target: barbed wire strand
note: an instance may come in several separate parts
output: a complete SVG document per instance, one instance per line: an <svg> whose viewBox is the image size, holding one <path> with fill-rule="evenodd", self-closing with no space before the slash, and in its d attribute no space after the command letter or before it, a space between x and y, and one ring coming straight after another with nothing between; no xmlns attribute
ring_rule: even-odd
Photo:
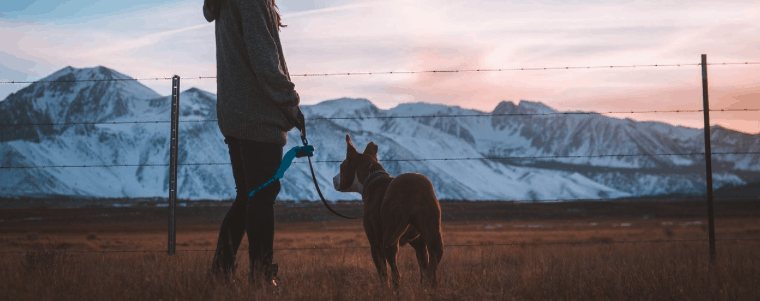
<svg viewBox="0 0 760 301"><path fill-rule="evenodd" d="M109 125L132 124L152 124L171 123L171 121L114 121L112 122L80 122L58 123L34 123L12 124L0 124L0 128L2 126L56 126L79 125ZM190 122L188 121L180 121L183 122Z"/></svg>
<svg viewBox="0 0 760 301"><path fill-rule="evenodd" d="M628 68L661 67L672 67L701 66L701 63L686 63L682 64L651 64L629 65L613 65L579 66L547 67L500 68L455 69L449 70L433 70L411 71L344 72L324 73L311 73L291 74L290 77L338 76L369 75L419 74L428 73L453 73L476 72L493 72L516 71L537 71L560 70L576 70ZM22 84L45 83L76 82L94 82L117 81L142 81L165 80L171 80L173 77L154 77L150 78L124 78L102 79L62 80L14 81L0 81L0 84ZM731 65L758 65L760 62L753 62L748 61L744 62L707 63L708 66ZM194 77L182 77L182 79L216 79L216 76L196 76Z"/></svg>
<svg viewBox="0 0 760 301"><path fill-rule="evenodd" d="M594 158L615 157L678 156L698 156L705 155L705 153L693 152L695 153L667 153L645 154L613 154L591 155L565 155L543 156L521 156L499 157L469 157L447 158L426 158L404 159L381 159L380 162L413 162L436 161L466 161L489 160L526 160L568 158ZM99 167L103 168L112 167L162 167L169 166L169 163L156 163L154 164L110 164L62 165L15 166L0 166L0 169L24 169L47 168L94 168ZM179 163L178 166L230 165L232 163L226 162L197 162L193 163ZM711 152L712 155L751 155L760 154L760 152ZM339 163L343 160L314 160L313 163ZM294 164L303 164L307 162L301 161L293 161Z"/></svg>
<svg viewBox="0 0 760 301"><path fill-rule="evenodd" d="M382 159L381 162L404 162L427 161L461 161L484 160L524 160L545 159L568 158L593 158L616 157L624 157L665 156L698 156L705 155L705 153L700 153L668 153L646 154L614 154L592 155L566 155L544 156L521 156L499 157L470 157L448 158L430 158L408 159ZM760 152L711 152L712 155L737 155L760 154ZM343 160L315 160L314 163L339 163ZM303 163L302 161L296 161L293 163Z"/></svg>
<svg viewBox="0 0 760 301"><path fill-rule="evenodd" d="M368 119L405 119L428 118L451 118L474 117L493 117L516 116L545 116L568 115L594 115L617 114L650 114L673 113L696 113L703 112L703 110L651 110L649 111L618 111L596 112L562 112L540 113L512 113L480 114L456 114L434 115L418 115L396 116L377 116L355 117L318 117L307 119L310 120L337 120ZM747 108L743 109L724 109L708 110L711 112L749 112L760 111L760 109L752 109Z"/></svg>
<svg viewBox="0 0 760 301"><path fill-rule="evenodd" d="M466 200L469 202L478 202L487 203L491 202L518 203L548 203L571 202L588 202L611 201L639 201L662 200L676 200L680 199L687 200L701 200L706 198L706 195L648 195L646 196L632 196L616 198L576 198L570 199L566 198L546 199L527 199L481 200ZM0 221L7 222L42 221L73 219L92 217L88 215L70 216L38 217L30 217L11 219L0 219ZM760 195L720 195L714 197L717 199L759 199ZM330 201L333 203L357 207L363 206L361 202L345 201ZM168 206L167 201L158 202L148 203L147 207L143 206L129 206L133 208L149 208L152 206L161 208L155 204L161 204ZM218 201L212 201L215 206L229 206L234 200L220 200ZM98 215L98 217L109 216L119 216L140 214L135 212L130 213ZM461 202L465 200L453 199L440 199L441 203ZM192 204L197 201L187 200L179 200L180 203ZM33 208L18 208L14 210L39 210L39 208ZM203 203L205 206L209 203Z"/></svg>
<svg viewBox="0 0 760 301"><path fill-rule="evenodd" d="M63 83L86 82L104 82L127 81L143 81L166 80L171 80L173 77L155 77L151 78L121 78L99 79L86 79L64 80L58 80L60 79L52 80L48 80L26 81L0 81L0 84L23 84L46 83Z"/></svg>
<svg viewBox="0 0 760 301"><path fill-rule="evenodd" d="M305 77L322 76L340 76L363 75L381 75L404 74L439 73L489 72L520 71L538 71L561 70L576 70L603 69L626 68L657 67L673 67L696 66L701 66L701 63L687 63L685 64L653 64L631 65L609 65L587 66L542 67L512 68L490 68L468 69L438 70L416 71L392 71L370 72L347 72L325 73L309 73L290 75L293 76ZM707 66L716 65L755 65L760 64L760 62L736 62L734 63L708 63ZM210 77L202 77L205 78L212 78Z"/></svg>
<svg viewBox="0 0 760 301"><path fill-rule="evenodd" d="M451 247L458 248L463 247L478 248L507 246L521 247L526 246L541 246L564 245L604 245L627 244L667 243L678 243L707 242L707 239L685 239L681 240L652 240L618 241L571 241L549 242L511 243L466 244L447 244L443 247ZM66 253L166 253L166 250L57 250L57 252ZM344 247L312 247L290 248L274 248L273 251L307 251L330 250L344 250L369 249L369 246L348 246ZM716 239L716 241L725 242L759 242L760 239ZM214 252L214 249L178 249L177 252ZM0 251L0 254L24 254L38 252L40 251L31 250L33 251Z"/></svg>
<svg viewBox="0 0 760 301"><path fill-rule="evenodd" d="M318 117L306 119L307 121L326 120L354 120L377 119L412 119L435 118L453 118L476 117L496 117L519 116L545 116L568 115L594 115L617 114L652 114L675 113L699 113L705 110L650 110L648 111L618 111L596 112L563 112L541 113L512 113L480 114L455 114L433 115L416 115L394 116L376 116L354 117ZM8 124L0 124L0 127L5 126L55 126L78 125L109 125L132 124L152 124L171 123L171 121L165 120L157 120L153 121L124 121L102 122L81 122L59 123L30 123ZM746 108L742 109L711 109L710 112L760 112L760 109L755 109ZM194 123L217 122L219 119L203 119L199 120L180 120L179 123Z"/></svg>

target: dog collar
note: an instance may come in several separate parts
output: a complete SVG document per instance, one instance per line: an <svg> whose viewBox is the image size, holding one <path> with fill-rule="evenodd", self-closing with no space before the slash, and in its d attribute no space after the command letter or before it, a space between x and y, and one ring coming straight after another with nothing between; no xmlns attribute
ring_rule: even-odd
<svg viewBox="0 0 760 301"><path fill-rule="evenodd" d="M367 187L368 184L370 183L380 175L384 174L386 175L390 175L383 169L377 169L369 173L362 186L362 188Z"/></svg>

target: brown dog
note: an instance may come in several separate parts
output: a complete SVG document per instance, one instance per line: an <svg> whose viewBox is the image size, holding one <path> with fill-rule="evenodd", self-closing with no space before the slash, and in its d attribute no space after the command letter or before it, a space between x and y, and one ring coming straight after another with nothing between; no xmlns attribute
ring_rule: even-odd
<svg viewBox="0 0 760 301"><path fill-rule="evenodd" d="M408 243L415 249L423 284L426 279L431 286L435 286L437 269L443 254L443 245L441 233L441 209L430 180L423 175L415 173L402 174L394 178L387 173L377 159L378 146L370 141L362 154L356 150L349 136L346 134L347 150L346 159L340 164L340 172L333 180L335 189L342 192L359 192L362 196L365 215L363 224L371 249L372 258L383 283L387 284L386 261L390 266L394 290L398 288L400 274L397 265L397 254L399 247Z"/></svg>

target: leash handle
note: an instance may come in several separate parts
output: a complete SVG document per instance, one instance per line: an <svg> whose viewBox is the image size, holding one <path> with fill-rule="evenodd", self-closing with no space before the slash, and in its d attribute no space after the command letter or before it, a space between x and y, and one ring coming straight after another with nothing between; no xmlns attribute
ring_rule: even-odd
<svg viewBox="0 0 760 301"><path fill-rule="evenodd" d="M306 156L310 157L313 156L314 151L314 147L310 145L303 146L296 146L290 149L284 156L282 160L278 169L273 177L268 180L263 184L250 192L248 196L253 196L256 192L262 189L276 180L281 179L284 175L285 171L291 166L293 160L298 157L298 158Z"/></svg>

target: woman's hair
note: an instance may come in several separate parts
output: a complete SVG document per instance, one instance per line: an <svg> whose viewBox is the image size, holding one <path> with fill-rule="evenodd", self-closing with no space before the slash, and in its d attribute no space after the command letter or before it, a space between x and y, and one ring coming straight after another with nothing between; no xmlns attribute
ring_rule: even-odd
<svg viewBox="0 0 760 301"><path fill-rule="evenodd" d="M277 0L266 0L268 4L270 10L274 13L275 19L275 21L279 27L287 27L287 25L284 25L281 20L281 15L280 15L278 7L275 1Z"/></svg>

